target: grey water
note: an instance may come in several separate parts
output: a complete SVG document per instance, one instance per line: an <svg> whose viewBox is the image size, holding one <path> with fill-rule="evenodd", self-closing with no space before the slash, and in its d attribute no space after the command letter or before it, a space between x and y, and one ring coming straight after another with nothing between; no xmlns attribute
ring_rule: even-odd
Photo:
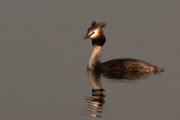
<svg viewBox="0 0 180 120"><path fill-rule="evenodd" d="M129 0L113 1L104 0L96 1L87 1L79 0L75 1L43 0L15 0L0 0L0 85L0 119L5 120L70 120L75 119L82 120L99 119L108 120L112 119L135 120L180 120L180 94L180 88L180 57L179 53L180 49L180 3L178 0L138 1ZM102 61L109 60L115 58L134 58L143 60L155 65L164 67L166 71L159 74L150 75L133 80L108 77L104 75L93 76L93 74L87 72L86 68L92 49L91 40L82 40L92 20L101 21L105 21L108 23L104 31L107 41L103 49ZM94 85L105 90L92 92Z"/></svg>

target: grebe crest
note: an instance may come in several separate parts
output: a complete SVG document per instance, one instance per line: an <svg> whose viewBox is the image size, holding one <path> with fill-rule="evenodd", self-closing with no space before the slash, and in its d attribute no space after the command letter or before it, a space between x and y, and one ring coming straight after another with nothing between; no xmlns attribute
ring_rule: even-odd
<svg viewBox="0 0 180 120"><path fill-rule="evenodd" d="M88 39L89 37L92 41L92 44L94 48L90 58L89 61L88 65L88 69L95 70L106 71L110 71L127 72L160 72L164 71L164 68L152 65L151 64L141 60L128 58L119 59L115 59L107 61L103 63L101 63L101 60L102 48L106 41L106 39L104 35L102 27L103 28L105 28L107 24L106 22L101 22L99 23L95 21L92 21L91 26L87 31L87 33L84 37L83 39Z"/></svg>

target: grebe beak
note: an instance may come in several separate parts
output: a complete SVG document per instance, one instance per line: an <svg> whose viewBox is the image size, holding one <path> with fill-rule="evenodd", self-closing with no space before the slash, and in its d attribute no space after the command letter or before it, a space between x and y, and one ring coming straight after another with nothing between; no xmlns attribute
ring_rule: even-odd
<svg viewBox="0 0 180 120"><path fill-rule="evenodd" d="M85 35L83 38L83 40L87 39L91 36L89 35Z"/></svg>

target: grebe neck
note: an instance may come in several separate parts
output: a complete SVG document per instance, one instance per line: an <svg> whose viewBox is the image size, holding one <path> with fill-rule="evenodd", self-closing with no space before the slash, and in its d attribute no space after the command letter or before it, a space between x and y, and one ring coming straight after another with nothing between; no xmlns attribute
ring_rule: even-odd
<svg viewBox="0 0 180 120"><path fill-rule="evenodd" d="M89 60L88 67L88 69L93 69L101 63L101 58L102 50L102 46L96 45L95 44L91 55L91 56Z"/></svg>

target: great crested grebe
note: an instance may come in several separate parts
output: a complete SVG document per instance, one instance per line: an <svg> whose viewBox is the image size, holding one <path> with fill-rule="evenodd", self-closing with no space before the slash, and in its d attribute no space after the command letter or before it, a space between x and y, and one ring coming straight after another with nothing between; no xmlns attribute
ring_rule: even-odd
<svg viewBox="0 0 180 120"><path fill-rule="evenodd" d="M128 72L160 72L164 71L164 68L152 65L151 64L141 60L128 58L119 59L115 59L111 60L101 63L101 59L102 49L103 46L106 41L106 39L103 33L102 27L103 28L105 28L107 23L105 22L101 22L99 23L95 21L92 21L91 26L87 31L87 34L85 35L83 39L86 39L90 38L92 40L93 50L92 54L89 60L88 67L89 70L94 70L111 71Z"/></svg>

